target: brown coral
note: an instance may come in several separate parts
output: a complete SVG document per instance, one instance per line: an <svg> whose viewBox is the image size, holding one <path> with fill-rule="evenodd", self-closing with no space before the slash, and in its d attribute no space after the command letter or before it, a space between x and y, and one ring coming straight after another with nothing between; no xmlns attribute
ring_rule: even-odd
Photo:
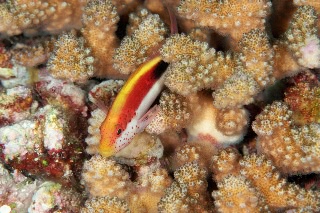
<svg viewBox="0 0 320 213"><path fill-rule="evenodd" d="M125 201L120 199L116 197L112 197L107 196L103 197L91 198L85 201L84 207L81 208L81 213L98 213L102 211L105 213L129 213L130 211L128 207L128 205Z"/></svg>
<svg viewBox="0 0 320 213"><path fill-rule="evenodd" d="M240 172L239 171L240 168L238 163L241 158L241 157L237 150L229 147L220 151L212 157L212 167L213 177L215 181L219 182L229 175L236 175Z"/></svg>
<svg viewBox="0 0 320 213"><path fill-rule="evenodd" d="M228 213L237 212L241 213L256 212L269 212L269 209L264 199L261 195L250 182L245 177L241 176L236 176L230 175L225 177L222 181L218 183L218 191L213 191L212 195L215 200L214 204L218 210L218 212Z"/></svg>
<svg viewBox="0 0 320 213"><path fill-rule="evenodd" d="M188 124L188 121L190 117L190 111L191 113L190 107L185 97L172 93L168 91L163 91L160 97L160 110L156 116L147 127L146 130L147 132L155 134L159 134L169 129L179 131Z"/></svg>
<svg viewBox="0 0 320 213"><path fill-rule="evenodd" d="M113 62L112 58L114 53L115 48L119 45L118 39L115 34L115 32L117 29L117 22L119 21L119 17L116 10L116 7L112 5L111 1L107 0L96 0L92 1L89 1L84 10L82 21L84 26L81 31L84 38L86 42L86 46L89 46L91 50L90 54L94 57L94 64L93 62L95 76L99 77L118 78L122 76L112 67Z"/></svg>
<svg viewBox="0 0 320 213"><path fill-rule="evenodd" d="M150 14L145 18L131 36L125 37L121 42L120 47L116 51L114 57L114 67L122 73L124 74L128 74L132 72L140 65L147 60L150 56L154 55L157 49L159 44L163 41L166 36L168 32L166 27L158 15Z"/></svg>
<svg viewBox="0 0 320 213"><path fill-rule="evenodd" d="M132 184L129 178L129 174L118 164L113 160L105 158L99 155L94 155L90 160L85 162L83 167L82 178L82 183L86 185L86 189L90 194L92 196L97 196L101 197L106 196L111 196L111 197L115 196L121 199L125 198L131 190Z"/></svg>
<svg viewBox="0 0 320 213"><path fill-rule="evenodd" d="M158 212L187 212L191 211L198 212L206 212L210 211L210 203L208 195L206 191L207 186L206 175L206 171L202 168L195 162L191 163L187 163L174 172L175 181L165 192L165 196L161 198L160 202L158 204Z"/></svg>
<svg viewBox="0 0 320 213"><path fill-rule="evenodd" d="M229 149L227 150L222 150L219 154L214 156L214 162L213 166L214 178L217 182L218 186L218 191L214 191L212 194L216 200L215 203L218 210L222 212L231 212L235 210L237 212L248 212L244 210L250 210L249 212L260 212L281 211L295 209L304 212L314 212L318 211L320 207L319 200L320 193L316 191L306 190L297 185L288 183L280 174L274 166L272 162L262 155L258 155L254 154L245 156L239 161L240 156L235 149ZM227 162L227 166L223 164Z"/></svg>
<svg viewBox="0 0 320 213"><path fill-rule="evenodd" d="M45 37L37 39L33 38L31 45L29 45L21 43L17 43L10 51L12 54L12 59L13 63L28 67L35 67L39 65L40 64L44 64L48 59L53 50L54 46L54 42L56 41L56 37L50 36L49 37ZM29 41L25 42L26 43Z"/></svg>
<svg viewBox="0 0 320 213"><path fill-rule="evenodd" d="M271 2L267 0L259 1L260 0L249 1L244 5L240 2L236 0L222 1L216 1L218 0L210 1L192 1L194 0L188 1L180 1L180 5L178 7L178 13L183 17L189 19L194 20L197 25L204 27L209 27L216 30L220 33L224 35L230 35L233 40L237 43L242 37L242 34L248 32L253 29L257 28L264 29L265 19L270 12Z"/></svg>
<svg viewBox="0 0 320 213"><path fill-rule="evenodd" d="M319 192L307 191L300 187L299 186L287 183L285 179L281 178L279 173L275 169L272 165L272 162L268 160L262 156L253 155L251 156L247 156L242 160L240 162L241 169L240 173L250 180L251 183L261 192L270 208L281 209L301 208L305 208L311 211L318 211L320 207L319 204Z"/></svg>
<svg viewBox="0 0 320 213"><path fill-rule="evenodd" d="M54 52L51 56L48 63L48 70L54 77L63 79L68 80L80 82L85 82L89 77L93 76L94 72L93 64L95 59L90 55L90 49L86 48L84 44L84 38L81 37L79 38L71 32L67 33L64 33L60 35L56 43L55 42Z"/></svg>
<svg viewBox="0 0 320 213"><path fill-rule="evenodd" d="M316 150L318 146L316 142L320 138L319 131L319 124L312 124L299 127L294 124L292 118L292 112L284 102L274 102L273 104L266 107L261 114L258 115L253 123L253 130L258 134L257 143L258 151L264 154L273 161L280 171L286 174L318 172L320 168L318 163L320 160ZM310 147L313 147L313 151Z"/></svg>
<svg viewBox="0 0 320 213"><path fill-rule="evenodd" d="M275 63L274 67L275 71L275 78L281 78L293 75L300 71L304 68L316 68L320 67L320 41L318 37L317 21L317 17L316 12L313 7L309 6L300 6L294 14L289 26L288 30L283 34L280 40L276 41L274 45L275 55Z"/></svg>
<svg viewBox="0 0 320 213"><path fill-rule="evenodd" d="M76 0L62 1L56 0L48 2L46 1L27 1L23 0L13 1L10 0L5 3L1 3L0 12L0 19L2 23L6 23L0 28L0 32L4 35L10 36L15 35L22 33L29 34L36 34L42 31L52 33L59 33L64 30L75 28L79 28L81 25L81 21L82 9L86 2L85 0Z"/></svg>

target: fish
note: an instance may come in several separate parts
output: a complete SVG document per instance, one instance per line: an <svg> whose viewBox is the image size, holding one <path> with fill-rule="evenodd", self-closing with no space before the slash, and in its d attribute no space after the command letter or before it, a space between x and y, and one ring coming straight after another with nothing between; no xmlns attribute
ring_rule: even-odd
<svg viewBox="0 0 320 213"><path fill-rule="evenodd" d="M102 156L108 157L113 155L128 145L136 134L142 132L155 116L159 110L159 106L151 107L154 102L164 87L164 73L169 64L163 61L160 56L156 56L139 66L131 75L119 92L109 110L105 119L100 127L100 133L101 137L98 150Z"/></svg>

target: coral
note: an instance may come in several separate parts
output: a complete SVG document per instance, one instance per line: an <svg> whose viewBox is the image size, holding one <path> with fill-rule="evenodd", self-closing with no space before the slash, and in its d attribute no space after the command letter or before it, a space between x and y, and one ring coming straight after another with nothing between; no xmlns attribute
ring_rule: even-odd
<svg viewBox="0 0 320 213"><path fill-rule="evenodd" d="M182 96L167 91L162 92L160 97L159 104L160 109L156 116L146 128L146 132L153 134L159 134L165 132L167 129L180 131L183 127L187 126L190 115L191 110L189 105L186 99Z"/></svg>
<svg viewBox="0 0 320 213"><path fill-rule="evenodd" d="M202 89L210 87L213 83L216 71L221 66L220 61L226 64L227 71L226 75L231 75L232 70L231 67L236 64L232 62L228 64L228 56L225 63L223 55L222 53L222 59L216 63L216 51L212 48L209 49L207 43L192 40L189 36L177 34L165 40L165 42L160 50L160 53L164 60L170 64L165 75L165 85L173 92L186 96ZM221 76L225 73L222 71Z"/></svg>
<svg viewBox="0 0 320 213"><path fill-rule="evenodd" d="M29 208L28 207L28 212L32 213L41 212L59 211L60 212L79 212L80 208L81 197L80 194L73 190L63 187L61 184L49 181L45 181L47 182L42 183L34 194L32 198L32 202Z"/></svg>
<svg viewBox="0 0 320 213"><path fill-rule="evenodd" d="M248 115L246 110L242 108L238 109L222 110L218 109L212 105L211 99L206 95L199 95L190 99L190 106L192 110L192 116L186 128L188 135L188 140L191 141L201 140L202 141L208 142L216 146L225 146L237 143L241 141L246 131L248 123Z"/></svg>
<svg viewBox="0 0 320 213"><path fill-rule="evenodd" d="M243 35L238 45L241 53L240 59L245 69L246 73L250 74L258 84L260 88L264 88L272 81L273 65L272 61L274 56L274 53L271 47L268 37L266 33L258 29L254 29Z"/></svg>
<svg viewBox="0 0 320 213"><path fill-rule="evenodd" d="M288 29L274 45L275 55L275 63L274 67L275 71L275 78L282 78L296 74L304 68L311 68L311 69L320 67L320 42L318 36L318 30L316 26L317 22L317 17L316 12L313 7L309 6L300 6L294 14Z"/></svg>
<svg viewBox="0 0 320 213"><path fill-rule="evenodd" d="M117 11L119 14L120 15L124 15L128 14L128 13L133 11L136 7L138 7L140 3L139 1L131 0L111 0L112 4L116 7Z"/></svg>
<svg viewBox="0 0 320 213"><path fill-rule="evenodd" d="M129 213L130 211L126 202L116 197L114 197L104 196L106 197L92 198L89 199L85 202L84 207L81 208L81 213L98 213L102 211L102 212L107 213Z"/></svg>
<svg viewBox="0 0 320 213"><path fill-rule="evenodd" d="M176 148L172 154L167 157L168 167L169 171L175 171L181 167L188 163L197 163L200 168L205 170L206 171L210 171L211 169L211 160L212 156L216 154L218 150L217 147L214 146L206 141L198 140L199 141L195 141L184 143L186 142L182 143L180 142L177 146L176 144Z"/></svg>
<svg viewBox="0 0 320 213"><path fill-rule="evenodd" d="M5 3L1 3L0 10L0 19L2 23L4 23L0 29L0 33L5 36L9 36L16 35L22 33L31 35L35 34L39 34L39 32L58 33L64 30L67 30L73 28L78 28L81 26L81 22L80 18L82 13L82 9L86 1L84 0L77 0L63 1L55 0L50 2L44 1L23 1L25 0L12 1L10 0Z"/></svg>
<svg viewBox="0 0 320 213"><path fill-rule="evenodd" d="M119 48L117 48L114 57L114 67L122 73L124 74L128 74L134 71L140 65L147 60L150 56L155 55L154 51L158 48L158 46L164 39L168 32L167 28L161 20L158 15L150 14L140 23L138 27L131 36L127 36L122 40Z"/></svg>
<svg viewBox="0 0 320 213"><path fill-rule="evenodd" d="M295 5L299 6L308 5L313 6L318 12L320 9L320 3L318 1L314 0L295 0L293 1Z"/></svg>
<svg viewBox="0 0 320 213"><path fill-rule="evenodd" d="M30 41L28 40L23 43L17 43L14 47L10 49L10 51L12 55L12 62L19 65L29 67L33 67L46 63L54 47L54 42L56 41L56 37L52 36L47 36L49 37L41 37L37 39L34 38ZM32 44L27 44L30 42Z"/></svg>
<svg viewBox="0 0 320 213"><path fill-rule="evenodd" d="M88 108L85 102L86 96L85 91L78 86L70 82L63 80L56 79L50 76L44 76L35 83L34 87L37 94L41 97L42 103L58 106L77 114L79 114L86 118L87 112Z"/></svg>
<svg viewBox="0 0 320 213"><path fill-rule="evenodd" d="M315 68L320 67L320 42L317 36L317 31L316 24L317 18L316 13L313 7L309 6L301 6L295 13L291 21L291 25L290 25L288 30L284 33L284 38L288 48L297 60L300 65L307 68Z"/></svg>
<svg viewBox="0 0 320 213"><path fill-rule="evenodd" d="M88 120L88 135L85 140L85 141L87 144L86 152L92 155L94 154L98 154L99 153L98 148L99 150L99 145L101 137L100 132L100 127L103 121L105 120L106 114L104 111L98 108L99 109L96 109L91 112L91 116Z"/></svg>
<svg viewBox="0 0 320 213"><path fill-rule="evenodd" d="M215 200L214 204L218 210L218 212L222 212L226 213L230 212L269 212L269 209L260 193L253 187L251 183L242 176L236 176L230 175L226 177L220 182L218 182L218 191L213 191L212 195Z"/></svg>
<svg viewBox="0 0 320 213"><path fill-rule="evenodd" d="M206 175L206 170L202 168L195 162L191 163L187 163L179 168L174 173L175 180L170 187L166 189L165 194L161 199L158 205L158 212L188 212L192 211L197 212L210 212L210 203L208 195L206 191L207 186Z"/></svg>
<svg viewBox="0 0 320 213"><path fill-rule="evenodd" d="M156 163L153 165L149 165L140 167L138 171L138 179L134 182L136 187L131 196L127 198L129 203L130 209L133 212L157 212L157 204L160 200L163 195L164 197L164 190L169 187L172 181L168 173L165 169L158 167L160 166Z"/></svg>
<svg viewBox="0 0 320 213"><path fill-rule="evenodd" d="M279 209L301 208L305 208L311 211L318 211L320 207L319 204L319 192L313 191L307 191L300 187L296 185L287 183L285 179L281 178L279 172L278 173L272 164L273 163L262 156L253 155L244 157L244 159L239 162L240 166L240 173L250 180L251 183L261 192L270 208Z"/></svg>
<svg viewBox="0 0 320 213"><path fill-rule="evenodd" d="M252 126L253 130L258 134L257 143L258 151L265 154L270 159L271 159L282 173L286 174L319 172L319 164L318 145L316 141L318 141L320 136L319 131L319 124L307 124L299 127L293 123L292 112L286 104L282 102L275 102L263 109L263 112L258 115Z"/></svg>
<svg viewBox="0 0 320 213"><path fill-rule="evenodd" d="M90 77L94 75L94 69L93 64L95 59L91 54L91 50L85 47L84 42L85 42L83 37L77 37L71 32L67 33L64 33L59 36L57 41L54 46L54 53L50 56L48 64L48 70L52 75L53 77L71 81L84 82Z"/></svg>
<svg viewBox="0 0 320 213"><path fill-rule="evenodd" d="M259 87L257 83L253 78L253 77L248 74L243 70L239 69L231 77L226 80L222 86L213 92L214 101L214 105L218 108L222 109L225 108L232 108L239 107L242 105L246 105L251 103L254 101L253 97L260 91Z"/></svg>
<svg viewBox="0 0 320 213"><path fill-rule="evenodd" d="M230 108L239 107L253 102L254 98L259 92L273 81L272 68L273 51L265 32L256 29L244 34L238 45L240 49L232 53L216 52L214 48L209 48L207 43L198 41L193 41L190 36L180 35L175 35L165 40L165 42L160 51L164 61L171 63L165 75L165 85L172 91L185 96L192 94L203 89L216 89L213 93L215 101L214 103L217 108Z"/></svg>
<svg viewBox="0 0 320 213"><path fill-rule="evenodd" d="M124 84L124 81L120 80L106 80L96 85L89 91L88 98L91 102L97 106L102 109L105 108L106 112L111 105L121 88Z"/></svg>
<svg viewBox="0 0 320 213"><path fill-rule="evenodd" d="M241 158L240 154L234 149L232 148L228 148L220 150L217 154L215 154L212 158L212 167L213 177L215 181L220 182L226 177L229 175L236 176L239 172L240 167L238 163ZM241 181L243 180L238 180Z"/></svg>
<svg viewBox="0 0 320 213"><path fill-rule="evenodd" d="M41 181L37 180L33 181L32 179L26 177L20 173L16 170L11 173L6 169L2 163L0 163L0 212L26 212L32 201L32 197ZM4 211L6 209L9 211Z"/></svg>
<svg viewBox="0 0 320 213"><path fill-rule="evenodd" d="M184 18L193 20L197 25L204 27L208 27L213 29L224 35L228 35L237 42L242 38L242 34L248 32L253 29L259 28L260 29L264 29L265 19L269 15L271 6L271 2L267 0L260 1L256 0L251 1L244 5L238 1L234 0L224 1L216 1L218 0L210 1L192 1L194 0L188 1L183 0L178 7L177 12Z"/></svg>
<svg viewBox="0 0 320 213"><path fill-rule="evenodd" d="M133 186L129 178L129 174L118 164L113 160L105 158L99 155L94 155L90 160L86 161L83 166L82 179L82 183L86 185L86 189L90 194L92 196L97 196L101 197L106 196L111 196L111 197L115 196L121 199L125 198L130 192Z"/></svg>
<svg viewBox="0 0 320 213"><path fill-rule="evenodd" d="M160 159L163 155L163 150L164 152L163 146L160 139L157 137L144 132L137 134L130 143L129 145L115 154L115 157L117 157L117 161L131 166L135 166L144 165L151 162L156 159Z"/></svg>
<svg viewBox="0 0 320 213"><path fill-rule="evenodd" d="M7 76L2 74L4 73L2 72L8 72L10 69L7 68L12 68L12 63L10 62L11 58L11 53L5 47L3 43L0 43L0 69L1 71L0 78L4 78ZM6 78L10 78L11 77L10 75Z"/></svg>
<svg viewBox="0 0 320 213"><path fill-rule="evenodd" d="M316 212L320 208L318 200L320 195L319 191L306 190L295 184L288 183L286 179L282 178L280 173L275 167L272 162L263 155L252 154L242 157L237 152L235 149L221 150L214 158L213 166L214 178L217 182L218 190L213 192L212 194L216 200L215 203L219 211L226 212L230 212L235 209L241 213L250 208L251 212L268 212L283 211L293 209L309 212Z"/></svg>
<svg viewBox="0 0 320 213"><path fill-rule="evenodd" d="M30 116L32 112L37 106L37 102L34 101L32 97L32 93L30 89L23 86L18 86L1 92L0 95L0 126L11 124L22 120L25 119Z"/></svg>
<svg viewBox="0 0 320 213"><path fill-rule="evenodd" d="M108 77L119 78L119 74L113 67L113 62L112 58L115 49L119 44L118 38L116 37L115 32L117 29L117 23L119 19L116 9L117 8L112 5L111 1L93 0L95 1L89 1L84 9L84 13L82 18L83 26L81 31L84 38L86 42L86 45L90 47L90 54L94 59L93 67L95 76L102 77Z"/></svg>
<svg viewBox="0 0 320 213"><path fill-rule="evenodd" d="M320 170L319 74L320 60L319 2L313 0L251 0L247 1L229 0L69 0L65 1L55 0L0 0L0 208L0 212L225 212L320 212L319 174ZM138 122L152 122L135 136L127 147L107 158L100 156L98 150L101 138L100 127L126 79L140 66L156 57L168 65L159 82L164 89L157 98L151 89L150 95L155 99L151 113ZM159 74L156 68L153 74Z"/></svg>
<svg viewBox="0 0 320 213"><path fill-rule="evenodd" d="M73 117L63 110L47 105L41 108L27 120L23 120L10 126L0 128L1 159L14 168L20 171L25 171L33 175L55 178L65 183L71 183L81 168L83 155L82 133L81 124L75 117Z"/></svg>
<svg viewBox="0 0 320 213"><path fill-rule="evenodd" d="M102 198L106 196L111 197L117 197L117 199L121 199L128 204L130 211L135 212L155 212L156 206L163 194L164 189L171 184L171 180L166 170L160 167L159 162L151 163L151 165L142 166L141 165L137 171L138 177L133 183L129 178L129 174L122 166L112 159L108 159L98 155L94 155L90 160L85 162L82 177L82 181L90 195L90 197L95 196Z"/></svg>
<svg viewBox="0 0 320 213"><path fill-rule="evenodd" d="M302 79L300 81L296 82L294 86L288 88L285 92L285 97L284 101L288 104L293 112L292 116L295 123L301 125L309 123L320 123L320 85L318 80L317 82L317 77L313 74L309 72L305 72L299 74L296 78Z"/></svg>

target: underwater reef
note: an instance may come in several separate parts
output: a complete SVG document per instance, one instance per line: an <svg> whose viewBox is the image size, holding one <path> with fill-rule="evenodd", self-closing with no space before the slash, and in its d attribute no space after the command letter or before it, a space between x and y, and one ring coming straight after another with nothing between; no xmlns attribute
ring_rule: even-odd
<svg viewBox="0 0 320 213"><path fill-rule="evenodd" d="M63 0L0 0L0 213L86 213L159 212L163 213L188 212L254 213L263 212L312 213L320 210L320 0ZM137 126L130 126L129 114L138 115L141 106L149 99L155 101L144 107L152 109L137 121ZM142 96L141 105L137 106L138 93L147 87L150 82L161 84L160 95L152 89ZM158 57L163 67L148 79L137 72L146 73L155 68L148 64ZM113 142L107 143L105 134L112 135ZM112 150L106 157L104 148ZM128 131L133 138L125 138ZM111 133L119 126L118 132ZM110 120L119 122L113 125Z"/></svg>

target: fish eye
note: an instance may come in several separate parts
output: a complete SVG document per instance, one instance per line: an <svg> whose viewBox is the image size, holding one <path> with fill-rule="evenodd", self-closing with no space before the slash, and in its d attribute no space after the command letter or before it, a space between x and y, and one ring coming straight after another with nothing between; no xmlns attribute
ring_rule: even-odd
<svg viewBox="0 0 320 213"><path fill-rule="evenodd" d="M117 135L120 135L122 131L123 130L119 129L117 131Z"/></svg>

